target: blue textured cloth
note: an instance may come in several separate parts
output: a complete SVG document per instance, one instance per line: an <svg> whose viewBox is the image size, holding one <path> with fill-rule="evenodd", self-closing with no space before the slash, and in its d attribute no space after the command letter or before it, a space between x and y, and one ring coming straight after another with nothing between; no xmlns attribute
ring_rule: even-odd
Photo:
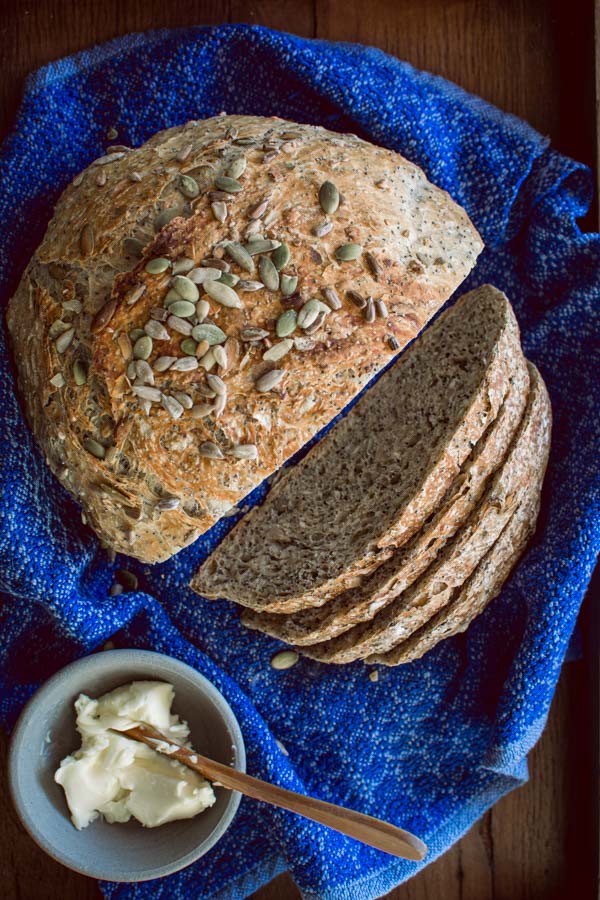
<svg viewBox="0 0 600 900"><path fill-rule="evenodd" d="M116 125L120 141L137 146L159 129L221 112L280 116L353 133L404 153L466 208L488 245L465 287L491 281L511 297L521 324L525 349L548 383L555 415L553 446L537 536L501 595L465 633L441 644L421 660L396 670L382 669L375 684L362 663L339 668L304 660L286 672L275 672L268 663L279 642L241 628L235 607L227 602L205 602L186 587L193 571L233 521L229 519L169 562L151 567L120 559L112 566L93 533L81 524L79 508L48 471L23 419L2 328L0 353L3 438L0 478L0 588L4 593L0 655L0 718L9 727L27 698L43 680L70 660L98 649L109 638L118 646L153 648L194 665L223 691L239 718L248 749L248 771L286 786L387 818L419 834L430 846L429 862L449 847L491 804L527 778L526 755L542 731L560 669L599 547L598 453L596 399L600 390L598 357L599 235L581 233L576 223L591 203L591 177L587 169L549 149L547 140L522 123L436 77L419 72L375 49L311 41L254 27L226 26L131 36L48 66L29 78L15 130L3 146L0 173L0 288L3 304L11 294L52 213L52 205L72 177L105 149L107 128ZM413 875L420 866L392 858L294 816L243 799L233 828L201 862L163 881L142 885L102 885L110 898L241 898L287 867L305 896L322 900L370 900ZM126 564L140 576L140 592L108 597L114 567Z"/></svg>

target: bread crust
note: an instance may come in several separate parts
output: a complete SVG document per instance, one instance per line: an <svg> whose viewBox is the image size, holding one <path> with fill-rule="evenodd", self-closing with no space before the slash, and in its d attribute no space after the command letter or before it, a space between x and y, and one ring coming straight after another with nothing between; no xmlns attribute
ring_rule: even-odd
<svg viewBox="0 0 600 900"><path fill-rule="evenodd" d="M53 472L79 501L90 524L107 546L147 562L163 561L192 542L326 425L397 351L414 338L470 271L483 244L465 212L403 157L354 137L278 119L223 115L160 132L137 150L114 152L93 164L63 192L45 236L8 307L8 323L28 420ZM258 378L275 366L262 359L266 343L242 344L241 328L263 327L274 342L274 323L283 311L280 291L239 292L243 308L228 308L210 300L209 319L230 337L228 370L220 372L227 387L227 404L220 417L194 418L186 407L177 419L157 401L146 415L127 374L131 353L127 335L144 327L163 304L171 272L149 274L144 265L155 257L200 259L223 256L223 241L245 241L256 220L263 237L288 244L292 258L282 271L297 278L301 300L323 296L323 288L336 287L342 306L329 314L314 335L296 331L301 340L280 363L286 374L277 388L262 394L254 387ZM167 398L183 391L196 406L207 400L198 391L207 379L203 368L155 373L155 385ZM208 196L216 181L242 153L248 160L239 191L216 200ZM370 323L346 295L348 288L385 300L388 314ZM182 357L182 334L169 329L168 340L155 340L148 362L152 367L158 356ZM326 216L319 203L319 188L326 179L335 183L344 198L336 212ZM364 248L358 259L339 262L335 250L348 242ZM238 445L255 445L257 459L240 459L226 454ZM123 242L134 237L145 243L141 260L132 259ZM210 440L225 454L223 460L203 457L198 448ZM195 199L182 195L182 175L192 176L200 192ZM160 223L154 232L157 215L170 209L183 213ZM88 371L84 385L73 380L76 362ZM210 204L224 203L228 215L222 223ZM334 224L326 235L314 236L327 218ZM232 264L231 271L243 278L259 278ZM267 199L262 220L252 218Z"/></svg>

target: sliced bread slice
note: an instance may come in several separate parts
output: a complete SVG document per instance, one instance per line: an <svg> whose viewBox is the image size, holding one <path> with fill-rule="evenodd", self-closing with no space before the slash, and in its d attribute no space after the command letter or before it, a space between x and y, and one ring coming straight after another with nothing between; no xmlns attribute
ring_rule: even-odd
<svg viewBox="0 0 600 900"><path fill-rule="evenodd" d="M545 459L549 440L551 415L548 394L536 369L531 366L531 387L526 410L506 461L493 479L479 505L467 522L442 552L438 560L412 587L398 595L370 621L358 625L330 641L300 648L305 655L325 662L344 663L389 651L413 633L449 602L457 587L463 584L495 542L525 496L530 482L537 479L541 461Z"/></svg>
<svg viewBox="0 0 600 900"><path fill-rule="evenodd" d="M417 531L438 506L467 457L502 405L520 348L518 326L507 298L488 284L463 296L455 305L443 313L324 438L274 486L263 505L244 518L220 544L195 575L191 587L207 597L225 597L258 610L285 612L320 605L354 584L357 577L369 574Z"/></svg>
<svg viewBox="0 0 600 900"><path fill-rule="evenodd" d="M371 619L380 608L412 584L436 558L442 548L464 523L475 508L485 489L487 481L503 462L525 409L529 387L529 372L524 356L515 357L515 369L511 377L509 391L498 414L463 465L460 473L443 499L441 507L417 534L355 587L343 592L323 605L289 614L277 614L245 609L242 615L242 623L247 627L261 631L291 644L304 645L330 640L359 623Z"/></svg>

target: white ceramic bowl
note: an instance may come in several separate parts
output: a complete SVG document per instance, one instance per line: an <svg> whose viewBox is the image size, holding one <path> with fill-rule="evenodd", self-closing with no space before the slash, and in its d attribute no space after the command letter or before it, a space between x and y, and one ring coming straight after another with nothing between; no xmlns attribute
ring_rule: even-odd
<svg viewBox="0 0 600 900"><path fill-rule="evenodd" d="M12 737L9 760L9 781L14 805L25 827L38 845L57 861L85 875L103 880L133 882L158 878L182 869L204 855L223 835L231 823L240 801L240 794L215 787L216 804L192 819L176 821L153 829L145 828L135 821L110 825L99 819L80 832L71 823L63 789L52 779L61 759L81 745L75 727L74 701L82 691L93 698L133 680L161 680L173 684L175 691L174 711L189 723L192 744L200 753L244 772L246 762L243 738L238 724L228 704L215 687L196 671L182 662L158 653L136 650L110 650L81 659L61 670L43 685L24 708Z"/></svg>

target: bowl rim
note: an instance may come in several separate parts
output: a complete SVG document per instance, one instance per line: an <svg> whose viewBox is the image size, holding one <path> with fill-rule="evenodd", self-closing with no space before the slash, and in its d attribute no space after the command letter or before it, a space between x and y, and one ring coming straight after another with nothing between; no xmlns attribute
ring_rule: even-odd
<svg viewBox="0 0 600 900"><path fill-rule="evenodd" d="M217 709L231 733L235 756L234 769L246 772L246 749L241 728L228 702L218 688L203 675L191 666L174 657L159 652L134 648L118 648L89 654L76 660L59 670L43 682L23 707L11 736L7 763L9 791L13 806L21 822L31 838L46 854L62 865L82 875L100 880L124 883L137 883L157 879L182 870L206 854L223 836L233 821L242 797L239 791L230 791L223 814L210 834L195 848L173 862L164 864L141 875L129 875L122 872L117 875L99 871L94 865L75 864L49 846L44 831L37 826L35 817L30 814L27 798L21 787L19 774L22 758L22 748L26 747L27 730L31 721L44 697L62 681L68 682L70 676L92 668L105 669L108 660L112 660L116 668L121 664L132 662L148 663L158 667L163 666L163 671L157 671L155 680L161 680L166 677L165 667L194 680Z"/></svg>

